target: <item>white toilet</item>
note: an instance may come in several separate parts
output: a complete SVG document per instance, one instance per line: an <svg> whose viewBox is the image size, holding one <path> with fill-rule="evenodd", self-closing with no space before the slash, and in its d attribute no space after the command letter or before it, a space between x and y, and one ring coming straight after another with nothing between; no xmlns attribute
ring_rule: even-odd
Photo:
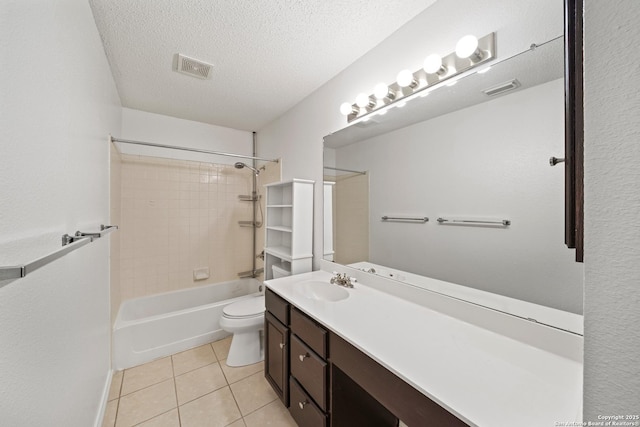
<svg viewBox="0 0 640 427"><path fill-rule="evenodd" d="M292 275L290 271L286 269L284 265L278 265L274 264L273 266L272 264L272 271L273 279L276 279L289 276Z"/></svg>
<svg viewBox="0 0 640 427"><path fill-rule="evenodd" d="M242 300L228 305L223 310L223 314L220 320L220 325L222 329L233 334L231 345L227 359L226 364L233 367L249 365L262 361L264 358L264 352L261 334L264 326L265 299L264 295L260 295Z"/></svg>

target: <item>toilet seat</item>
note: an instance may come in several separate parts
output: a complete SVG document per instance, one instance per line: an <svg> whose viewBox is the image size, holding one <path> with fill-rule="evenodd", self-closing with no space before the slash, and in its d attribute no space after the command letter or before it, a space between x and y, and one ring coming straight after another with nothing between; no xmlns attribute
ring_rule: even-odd
<svg viewBox="0 0 640 427"><path fill-rule="evenodd" d="M240 319L263 316L265 309L265 297L262 295L233 303L228 305L223 308L223 316L232 319Z"/></svg>

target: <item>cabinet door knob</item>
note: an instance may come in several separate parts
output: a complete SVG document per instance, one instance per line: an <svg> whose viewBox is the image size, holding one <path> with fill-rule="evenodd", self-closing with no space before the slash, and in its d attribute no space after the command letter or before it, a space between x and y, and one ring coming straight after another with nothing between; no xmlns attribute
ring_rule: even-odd
<svg viewBox="0 0 640 427"><path fill-rule="evenodd" d="M302 362L304 362L304 359L310 356L309 355L307 352L306 354L302 355L303 354L299 355L299 360Z"/></svg>
<svg viewBox="0 0 640 427"><path fill-rule="evenodd" d="M280 343L279 345L280 349L285 349L283 348L287 345L284 343Z"/></svg>
<svg viewBox="0 0 640 427"><path fill-rule="evenodd" d="M304 409L304 408L308 402L308 401L305 400L300 402L299 401L298 405L300 409Z"/></svg>

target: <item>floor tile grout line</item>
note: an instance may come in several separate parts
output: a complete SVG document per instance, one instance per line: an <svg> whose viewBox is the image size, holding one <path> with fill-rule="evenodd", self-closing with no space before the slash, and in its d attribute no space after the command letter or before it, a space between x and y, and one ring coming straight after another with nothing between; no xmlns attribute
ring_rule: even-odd
<svg viewBox="0 0 640 427"><path fill-rule="evenodd" d="M244 417L241 416L240 418L226 425L225 427L231 426L232 424L236 423L240 420L242 420L243 423L245 427L246 427L246 424L244 420Z"/></svg>
<svg viewBox="0 0 640 427"><path fill-rule="evenodd" d="M122 372L122 377L120 382L120 386L118 392L118 400L121 397L122 393L122 391L124 383L124 369Z"/></svg>
<svg viewBox="0 0 640 427"><path fill-rule="evenodd" d="M159 417L168 413L177 408L172 408L166 411L155 415L150 418L144 420L131 426L132 427L140 426L140 425L152 420L155 418Z"/></svg>
<svg viewBox="0 0 640 427"><path fill-rule="evenodd" d="M226 361L226 359L220 361L220 367L222 371L223 375L228 386L230 386L229 377L228 379L227 375L222 367L222 363Z"/></svg>
<svg viewBox="0 0 640 427"><path fill-rule="evenodd" d="M216 363L221 363L217 361L216 362L208 363L206 364L190 370L188 371L183 372L177 375L176 376L174 372L174 377L178 377L192 372L205 367L208 366L212 365ZM173 364L173 361L172 362Z"/></svg>
<svg viewBox="0 0 640 427"><path fill-rule="evenodd" d="M213 342L209 343L209 345L211 348L213 352L214 356L219 363L220 361L220 359L219 359L214 347L213 348L213 343L211 343Z"/></svg>
<svg viewBox="0 0 640 427"><path fill-rule="evenodd" d="M122 377L118 393L117 401L116 413L114 421L114 427L116 426L119 413L120 402L123 397L127 397L135 393L160 384L169 380L173 380L176 403L175 407L140 422L136 426L151 420L157 417L176 409L178 413L178 419L180 427L182 422L180 415L180 406L181 406L220 390L225 387L228 387L234 399L234 402L241 416L235 422L242 419L244 424L244 418L241 413L238 404L232 391L227 376L222 368L222 364L226 359L219 359L217 354L213 346L213 342L208 343L212 350L216 361L184 372L178 375L175 374L175 369L173 357L178 354L188 351L192 349L166 356L164 358L170 358L172 372L172 376L163 379L133 391L126 394L122 394L124 387L124 381L127 371L143 365L139 365L122 370ZM225 380L226 385L218 388L195 399L185 402L181 405L178 402L178 397L176 377L178 377L216 363L219 363L221 371ZM255 374L252 374L237 380L234 384L253 375ZM214 342L218 342L224 340L225 338L222 339ZM156 360L161 360L161 358Z"/></svg>
<svg viewBox="0 0 640 427"><path fill-rule="evenodd" d="M244 423L244 415L241 410L237 401L236 395L230 385L229 384L229 389L231 393L239 413L241 418L243 421Z"/></svg>
<svg viewBox="0 0 640 427"><path fill-rule="evenodd" d="M227 379L227 382L229 385L234 384L247 378L254 375L260 371L258 371L247 375L234 381L233 383L229 382L229 381L226 374L225 374L224 369L222 369L222 365L221 364L221 369L223 370L223 374L225 375L225 379ZM225 364L228 368L234 369L237 367L231 367L227 365ZM262 367L261 370L263 373L264 371L264 367ZM250 365L243 365L245 366L249 366L256 365L254 364ZM260 362L256 362L257 365L257 363L263 363L262 361ZM224 358L223 362L227 360L225 359Z"/></svg>
<svg viewBox="0 0 640 427"><path fill-rule="evenodd" d="M243 418L252 414L262 409L278 400L278 399L277 395L273 400L267 403L252 411L243 416Z"/></svg>
<svg viewBox="0 0 640 427"><path fill-rule="evenodd" d="M226 385L219 387L213 390L211 390L204 394L194 398L188 401L182 403L178 403L178 407L183 406L196 400L220 390L226 387L229 387L229 384L226 384Z"/></svg>
<svg viewBox="0 0 640 427"><path fill-rule="evenodd" d="M172 364L172 355L168 355L148 362L143 364L124 369L123 371L123 378L121 383L120 392L120 397L127 396L140 390L142 390L165 381L171 378L170 376L160 380L157 380L157 377L154 377L156 382L147 385L138 389L129 392L125 394L121 394L124 387L124 379L126 375L126 372L139 367L165 359L170 359ZM173 370L172 373L173 376Z"/></svg>
<svg viewBox="0 0 640 427"><path fill-rule="evenodd" d="M120 396L120 398L129 396L137 392L148 389L149 388L155 386L164 382L170 380L175 377L168 377L154 383L141 388L136 390Z"/></svg>
<svg viewBox="0 0 640 427"><path fill-rule="evenodd" d="M122 396L121 395L124 382L124 369L122 372L122 377L120 382L120 386L118 391L118 395L116 407L116 413L114 418L113 427L115 427L117 424L119 410L120 400Z"/></svg>
<svg viewBox="0 0 640 427"><path fill-rule="evenodd" d="M150 418L144 420L130 427L134 427L151 420L159 416L167 413L174 409L177 409L177 404L176 407L155 415ZM171 380L171 377L160 382L144 388L136 391L144 390L151 387L162 383ZM117 416L118 414L116 412L116 422L114 422L114 426L116 425L117 421ZM119 404L121 399L118 399L118 412L119 410ZM123 397L129 396L135 392L126 395ZM174 381L174 390L175 388L175 379ZM177 394L176 396L176 401L177 399Z"/></svg>
<svg viewBox="0 0 640 427"><path fill-rule="evenodd" d="M244 423L244 420L245 416L249 415L254 412L260 409L276 400L277 400L277 396L273 400L262 406L246 414L243 414L239 407L239 405L237 401L236 396L232 388L231 389L231 384L229 384L229 388L243 420ZM255 373L250 375L240 380L233 384L236 384L253 376L260 374L261 372L257 372ZM262 372L263 375L265 373L263 372ZM246 422L245 425L246 427Z"/></svg>
<svg viewBox="0 0 640 427"><path fill-rule="evenodd" d="M212 350L214 357L216 360L215 361L189 370L181 373L177 375L175 375L175 369L174 372L174 377L183 375L187 373L192 372L203 367L216 363L219 363L220 361L217 356L214 349L213 348L212 343L208 343ZM173 356L193 350L197 348L206 346L207 344L206 344L199 346L186 350L167 356L172 358L172 365L173 363Z"/></svg>
<svg viewBox="0 0 640 427"><path fill-rule="evenodd" d="M113 426L110 427L114 427L116 426L118 414L119 408L120 399L118 397L118 400L116 404L116 413L114 417L114 419Z"/></svg>
<svg viewBox="0 0 640 427"><path fill-rule="evenodd" d="M211 394L221 390L226 387L228 387L233 396L234 400L244 422L244 416L241 412L234 393L230 383L227 382L225 385L217 388L194 398L188 401L182 403L178 403L178 411L180 407L195 401L204 397ZM263 374L263 372L256 372L233 383L233 384L237 384L239 382L248 378L259 374ZM271 401L260 407L252 411L247 414L248 415L272 403L278 399L277 397ZM177 397L177 388L176 390L176 399ZM224 376L224 370L223 373Z"/></svg>
<svg viewBox="0 0 640 427"><path fill-rule="evenodd" d="M171 356L171 362L173 378L174 389L176 402L176 409L178 414L178 418L179 426L180 427L182 426L181 421L180 411L180 407L178 399L178 394L176 380L176 379L173 356Z"/></svg>
<svg viewBox="0 0 640 427"><path fill-rule="evenodd" d="M231 336L227 337L226 337L220 340L214 341L208 344L212 345L211 346L213 350L215 356L218 361L221 362L224 360L226 360L226 357L222 358L220 358L215 349L213 346L213 343L218 342L220 342L229 339L230 341ZM228 354L228 350L227 348L227 352Z"/></svg>

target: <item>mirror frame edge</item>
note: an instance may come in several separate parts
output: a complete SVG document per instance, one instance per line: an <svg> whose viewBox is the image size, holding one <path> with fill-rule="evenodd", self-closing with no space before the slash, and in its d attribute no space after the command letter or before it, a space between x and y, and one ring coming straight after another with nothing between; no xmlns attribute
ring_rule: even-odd
<svg viewBox="0 0 640 427"><path fill-rule="evenodd" d="M576 262L583 262L584 258L584 190L583 186L584 172L584 121L583 98L583 50L584 46L583 33L583 18L584 0L565 0L565 146L565 242L568 248L576 248L575 256Z"/></svg>

